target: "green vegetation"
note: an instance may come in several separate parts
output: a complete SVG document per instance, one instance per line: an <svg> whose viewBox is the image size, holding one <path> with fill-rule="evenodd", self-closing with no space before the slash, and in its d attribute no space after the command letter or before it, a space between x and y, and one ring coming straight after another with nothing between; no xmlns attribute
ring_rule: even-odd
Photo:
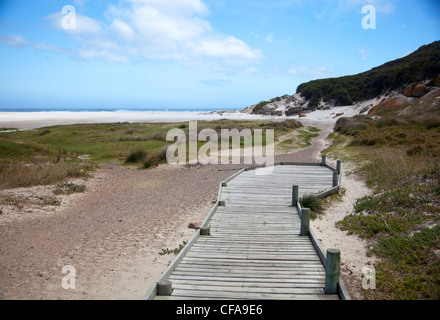
<svg viewBox="0 0 440 320"><path fill-rule="evenodd" d="M128 165L135 165L141 168L150 168L165 162L167 149L171 142L166 141L167 132L172 129L179 128L185 133L188 141L189 135L189 126L185 123L118 123L104 124L90 124L62 125L34 130L7 132L0 132L0 189L52 184L64 182L70 178L80 177L85 178L89 176L88 171L92 170L101 163L110 162ZM216 121L197 121L197 131L208 128L213 129L218 135L218 142L221 141L221 129L236 129L240 131L245 128L251 131L258 129L263 130L263 146L266 142L265 129L275 129L275 138L302 127L301 123L295 120L288 120L279 122L265 121L233 120L224 119ZM199 141L199 147L206 143ZM243 137L240 146L244 145Z"/></svg>
<svg viewBox="0 0 440 320"><path fill-rule="evenodd" d="M147 155L147 151L145 150L134 150L136 151L131 151L129 155L127 157L125 161L126 165L128 163L137 163L143 161Z"/></svg>
<svg viewBox="0 0 440 320"><path fill-rule="evenodd" d="M299 202L302 208L309 208L311 211L311 219L315 219L319 213L320 214L322 212L323 208L321 204L321 200L312 194L304 194L299 200Z"/></svg>
<svg viewBox="0 0 440 320"><path fill-rule="evenodd" d="M381 259L376 265L376 290L364 291L367 299L440 299L440 293L440 119L434 117L426 118L407 118L381 114L382 118L374 120L364 116L338 119L333 136L333 146L325 152L340 158L344 158L357 163L358 173L374 191L373 195L358 199L354 208L355 212L336 224L339 228L368 240L371 245L369 252Z"/></svg>
<svg viewBox="0 0 440 320"><path fill-rule="evenodd" d="M267 101L262 101L260 102L254 107L252 112L255 113L257 113L265 107L269 102Z"/></svg>
<svg viewBox="0 0 440 320"><path fill-rule="evenodd" d="M280 129L285 132L286 130L287 134L278 137L276 141L277 141L276 146L277 153L281 153L288 152L294 149L302 148L306 148L312 145L312 139L313 139L319 136L320 129L313 127L308 126L306 127L300 127L303 128L294 131L290 131L286 129ZM282 126L283 122L280 122L280 126ZM290 121L289 119L285 121Z"/></svg>
<svg viewBox="0 0 440 320"><path fill-rule="evenodd" d="M178 248L171 249L167 248L163 249L159 252L159 255L164 255L171 254L178 255L180 252L185 246L187 242L188 241L182 241L184 242L177 247Z"/></svg>
<svg viewBox="0 0 440 320"><path fill-rule="evenodd" d="M296 93L301 93L301 95L315 104L319 100L323 99L325 102L334 101L336 105L350 105L354 102L374 98L387 91L399 89L408 84L421 81L427 79L434 79L440 72L440 41L436 41L431 44L423 46L413 53L405 57L389 62L365 72L355 75L336 78L314 80L298 86Z"/></svg>
<svg viewBox="0 0 440 320"><path fill-rule="evenodd" d="M315 96L316 97L314 97L309 101L308 106L311 107L319 106L319 105L321 101L321 99Z"/></svg>
<svg viewBox="0 0 440 320"><path fill-rule="evenodd" d="M63 195L75 193L80 193L85 191L86 187L84 184L77 184L69 182L70 183L59 183L56 185L56 189L52 192L56 195L65 194Z"/></svg>
<svg viewBox="0 0 440 320"><path fill-rule="evenodd" d="M319 136L318 132L317 134L313 129L309 131L304 130L300 130L296 131L299 133L300 138L303 142L298 145L302 148L305 148L310 146L312 145L311 140Z"/></svg>

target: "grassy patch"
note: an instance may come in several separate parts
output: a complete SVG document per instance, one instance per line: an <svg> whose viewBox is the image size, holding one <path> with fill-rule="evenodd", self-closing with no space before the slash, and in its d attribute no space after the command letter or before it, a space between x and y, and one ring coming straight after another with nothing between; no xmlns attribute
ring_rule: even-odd
<svg viewBox="0 0 440 320"><path fill-rule="evenodd" d="M65 181L72 177L87 177L87 171L91 170L95 164L108 162L138 165L142 168L150 168L166 161L166 149L171 142L166 141L166 136L169 130L178 128L186 134L187 148L189 139L188 132L190 126L186 123L103 123L101 124L86 124L62 125L32 130L8 132L0 132L0 189L31 186L42 184L54 184ZM287 120L279 122L265 121L233 120L224 119L215 121L197 121L198 132L204 129L213 129L218 135L218 142L221 142L221 133L222 129L237 130L249 129L251 133L257 129L263 130L263 147L266 142L265 129L275 129L275 138L302 127L301 123L295 120ZM243 137L240 142L240 147L245 146ZM88 155L87 159L79 159L83 155ZM206 142L198 142L199 147Z"/></svg>
<svg viewBox="0 0 440 320"><path fill-rule="evenodd" d="M298 144L301 148L305 148L308 147L312 145L311 140L319 136L319 134L315 132L311 132L303 130L298 130L299 136L301 140L302 141Z"/></svg>
<svg viewBox="0 0 440 320"><path fill-rule="evenodd" d="M143 161L147 155L147 151L145 150L134 150L133 152L132 150L126 158L124 163L126 164L133 163L137 163Z"/></svg>
<svg viewBox="0 0 440 320"><path fill-rule="evenodd" d="M366 297L372 299L440 299L440 253L439 248L440 214L440 131L436 119L411 119L393 116L374 120L366 117L355 117L338 121L335 130L333 146L328 151L343 154L358 165L358 172L375 192L372 196L365 197L357 200L354 209L355 213L348 216L336 224L341 229L369 240L373 244L370 253L375 254L380 260L376 266L376 281L377 289L364 292Z"/></svg>
<svg viewBox="0 0 440 320"><path fill-rule="evenodd" d="M313 195L312 195L307 194L302 196L299 200L301 207L305 208L309 208L311 211L311 218L314 219L316 218L317 214L321 213L323 208L322 209L321 201L320 199Z"/></svg>
<svg viewBox="0 0 440 320"><path fill-rule="evenodd" d="M56 189L52 192L57 195L64 194L80 193L85 191L86 187L84 184L77 184L73 183L69 182L71 183L59 183L56 185Z"/></svg>

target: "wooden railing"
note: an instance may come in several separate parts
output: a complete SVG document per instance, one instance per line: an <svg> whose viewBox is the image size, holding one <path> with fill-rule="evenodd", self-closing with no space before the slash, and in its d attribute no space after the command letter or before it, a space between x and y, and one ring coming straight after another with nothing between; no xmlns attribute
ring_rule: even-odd
<svg viewBox="0 0 440 320"><path fill-rule="evenodd" d="M301 235L309 237L322 263L326 270L325 292L329 294L337 294L341 300L349 300L350 297L340 276L340 251L337 249L328 249L325 255L310 227L310 217L308 208L302 208L299 202L298 194L299 190L298 186L292 186L292 206L296 207L301 220ZM242 169L220 183L216 202L211 209L199 228L172 262L162 274L159 280L151 285L144 297L147 300L153 299L157 295L166 295L171 293L171 283L166 280L185 256L200 236L209 235L210 231L209 223L219 206L224 206L225 202L221 200L222 188L227 186L228 182L232 180L243 172L264 167L265 166L254 166ZM275 163L274 166L284 165L305 166L324 166L333 171L333 188L313 195L318 198L323 198L335 193L339 190L341 179L341 161L337 160L336 168L332 167L326 163L326 157L322 155L322 161L317 163L297 162L283 162Z"/></svg>

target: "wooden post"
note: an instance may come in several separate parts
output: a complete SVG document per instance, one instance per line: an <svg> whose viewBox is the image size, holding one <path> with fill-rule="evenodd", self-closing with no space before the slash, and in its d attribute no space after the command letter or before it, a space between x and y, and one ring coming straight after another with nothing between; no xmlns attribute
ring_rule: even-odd
<svg viewBox="0 0 440 320"><path fill-rule="evenodd" d="M309 234L310 216L310 209L308 208L302 208L301 219L301 223L300 236L308 236Z"/></svg>
<svg viewBox="0 0 440 320"><path fill-rule="evenodd" d="M172 285L171 281L165 280L157 283L157 295L162 296L170 296L172 292Z"/></svg>
<svg viewBox="0 0 440 320"><path fill-rule="evenodd" d="M326 268L325 291L326 294L337 294L337 290L339 282L340 274L340 250L336 249L327 249Z"/></svg>
<svg viewBox="0 0 440 320"><path fill-rule="evenodd" d="M337 160L337 172L339 176L341 172L341 160Z"/></svg>
<svg viewBox="0 0 440 320"><path fill-rule="evenodd" d="M335 187L338 185L338 173L337 171L333 171L333 180L332 184L334 188Z"/></svg>
<svg viewBox="0 0 440 320"><path fill-rule="evenodd" d="M296 207L297 203L299 199L299 189L298 185L293 185L292 188L292 206L295 207Z"/></svg>
<svg viewBox="0 0 440 320"><path fill-rule="evenodd" d="M210 235L210 227L203 227L201 228L200 229L200 235Z"/></svg>
<svg viewBox="0 0 440 320"><path fill-rule="evenodd" d="M326 156L324 155L322 155L322 158L321 165L324 166L326 165Z"/></svg>

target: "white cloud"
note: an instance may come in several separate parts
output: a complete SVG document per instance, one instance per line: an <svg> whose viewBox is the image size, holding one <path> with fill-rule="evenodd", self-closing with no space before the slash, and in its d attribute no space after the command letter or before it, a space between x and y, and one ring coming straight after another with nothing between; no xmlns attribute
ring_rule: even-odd
<svg viewBox="0 0 440 320"><path fill-rule="evenodd" d="M358 50L361 55L362 60L365 61L369 59L369 55L370 55L369 49L363 48L362 48Z"/></svg>
<svg viewBox="0 0 440 320"><path fill-rule="evenodd" d="M79 54L83 58L103 58L110 61L126 61L129 55L148 59L175 60L203 64L196 60L205 59L231 62L231 60L242 63L259 61L263 56L260 50L251 48L244 42L231 35L220 34L214 30L206 17L210 13L207 5L200 0L122 0L116 5L110 5L104 14L107 23L77 14L76 21L76 30L64 30L76 41L80 44ZM58 28L62 30L61 23L63 15L57 13L49 16ZM107 44L114 43L113 47Z"/></svg>
<svg viewBox="0 0 440 320"><path fill-rule="evenodd" d="M289 69L288 72L290 75L297 76L303 76L317 78L322 78L331 76L333 72L333 70L327 67L323 67L311 68L303 66L298 66L300 67L294 67Z"/></svg>
<svg viewBox="0 0 440 320"><path fill-rule="evenodd" d="M35 49L42 51L50 51L59 52L61 53L65 51L65 50L62 49L53 45L45 43L46 42L43 42L39 43L35 43L34 45Z"/></svg>
<svg viewBox="0 0 440 320"><path fill-rule="evenodd" d="M231 58L252 60L261 58L262 56L261 51L252 49L243 42L244 41L239 40L232 36L223 38L219 37L216 37L212 39L208 39L204 40L197 44L194 50L194 53L199 56L205 56L223 58Z"/></svg>
<svg viewBox="0 0 440 320"><path fill-rule="evenodd" d="M30 44L31 42L22 36L20 35L6 35L0 34L0 43L1 43L7 46L19 48L20 47L24 47Z"/></svg>
<svg viewBox="0 0 440 320"><path fill-rule="evenodd" d="M120 38L126 41L135 41L137 36L133 29L127 24L121 20L115 19L112 23L109 28Z"/></svg>
<svg viewBox="0 0 440 320"><path fill-rule="evenodd" d="M53 45L48 44L44 42L38 43L32 41L27 39L21 35L6 35L0 34L0 43L4 44L4 45L16 48L21 48L29 46L32 46L36 49L40 51L48 51L63 52L66 51L62 49Z"/></svg>
<svg viewBox="0 0 440 320"><path fill-rule="evenodd" d="M268 34L270 35L266 36L265 41L269 43L275 42L274 41L275 39L273 34Z"/></svg>

